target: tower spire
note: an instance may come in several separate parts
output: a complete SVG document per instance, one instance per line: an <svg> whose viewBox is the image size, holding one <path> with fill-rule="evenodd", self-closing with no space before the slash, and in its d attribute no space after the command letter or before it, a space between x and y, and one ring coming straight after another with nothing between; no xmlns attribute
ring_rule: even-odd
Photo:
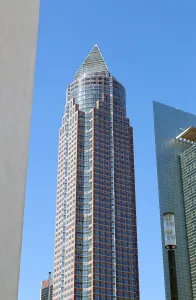
<svg viewBox="0 0 196 300"><path fill-rule="evenodd" d="M99 49L97 44L95 44L93 48L81 66L77 72L75 76L75 78L76 78L86 73L99 72L107 72L108 70L107 66Z"/></svg>

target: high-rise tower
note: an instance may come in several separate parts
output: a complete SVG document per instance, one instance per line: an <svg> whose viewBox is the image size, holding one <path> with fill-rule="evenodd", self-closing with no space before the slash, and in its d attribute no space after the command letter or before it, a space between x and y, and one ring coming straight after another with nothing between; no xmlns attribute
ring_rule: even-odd
<svg viewBox="0 0 196 300"><path fill-rule="evenodd" d="M139 299L138 264L135 193L133 142L132 128L126 115L126 108L125 89L109 72L97 45L96 44L74 77L76 79L67 87L67 100L59 137L59 147L58 170L56 220L55 254L54 263L54 285L53 300L64 299L68 300L75 299L119 299Z"/></svg>
<svg viewBox="0 0 196 300"><path fill-rule="evenodd" d="M50 282L49 280L45 280L41 282L40 296L40 300L52 300L53 294L53 278L50 278ZM50 290L50 295L48 295L49 293ZM50 299L47 298L49 297Z"/></svg>
<svg viewBox="0 0 196 300"><path fill-rule="evenodd" d="M176 266L178 293L178 300L191 300L196 299L196 262L195 258L196 250L196 115L191 114L154 101L154 113L155 129L156 149L159 191L159 195L161 222L163 221L163 214L169 212L175 214L176 236L177 247L175 251L176 261ZM163 244L163 252L166 295L167 300L171 300L168 261L167 251ZM162 239L164 245L164 234L162 225Z"/></svg>

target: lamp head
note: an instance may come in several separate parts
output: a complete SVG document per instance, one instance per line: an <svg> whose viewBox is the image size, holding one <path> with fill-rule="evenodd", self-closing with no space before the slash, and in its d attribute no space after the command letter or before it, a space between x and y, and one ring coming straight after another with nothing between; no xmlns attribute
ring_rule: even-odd
<svg viewBox="0 0 196 300"><path fill-rule="evenodd" d="M168 212L163 214L163 227L164 231L165 247L167 249L175 249L177 247L176 242L175 224L175 222L174 213L170 212Z"/></svg>

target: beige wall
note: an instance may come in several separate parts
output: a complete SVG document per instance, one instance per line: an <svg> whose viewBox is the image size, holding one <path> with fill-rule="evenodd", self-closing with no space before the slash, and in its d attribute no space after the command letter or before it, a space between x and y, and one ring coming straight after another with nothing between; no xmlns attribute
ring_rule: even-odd
<svg viewBox="0 0 196 300"><path fill-rule="evenodd" d="M17 300L21 247L22 229L25 192L29 135L31 111L34 74L39 6L39 0L0 0L0 267L1 299L6 300Z"/></svg>

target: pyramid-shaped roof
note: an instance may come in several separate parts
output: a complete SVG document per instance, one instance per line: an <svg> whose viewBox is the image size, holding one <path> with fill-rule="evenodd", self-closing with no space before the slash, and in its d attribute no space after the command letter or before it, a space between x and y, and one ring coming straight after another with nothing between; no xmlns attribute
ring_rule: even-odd
<svg viewBox="0 0 196 300"><path fill-rule="evenodd" d="M101 72L107 72L108 70L102 55L97 45L95 45L80 68L79 69L76 74L75 77L76 78L86 73Z"/></svg>

